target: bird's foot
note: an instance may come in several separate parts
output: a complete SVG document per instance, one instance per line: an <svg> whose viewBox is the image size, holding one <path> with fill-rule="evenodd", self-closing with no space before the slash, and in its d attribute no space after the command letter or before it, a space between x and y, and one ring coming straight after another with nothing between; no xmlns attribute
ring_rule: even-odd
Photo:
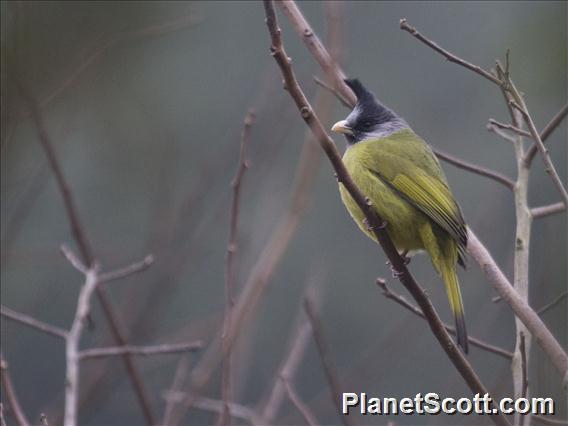
<svg viewBox="0 0 568 426"><path fill-rule="evenodd" d="M387 224L388 223L384 220L378 225L375 227L371 225L367 219L368 218L363 218L363 223L368 231L370 232L374 232L375 229L380 230L382 230L386 228Z"/></svg>
<svg viewBox="0 0 568 426"><path fill-rule="evenodd" d="M405 250L400 254L402 258L405 265L408 265L411 261L411 259L408 255L407 257L408 251L409 250Z"/></svg>

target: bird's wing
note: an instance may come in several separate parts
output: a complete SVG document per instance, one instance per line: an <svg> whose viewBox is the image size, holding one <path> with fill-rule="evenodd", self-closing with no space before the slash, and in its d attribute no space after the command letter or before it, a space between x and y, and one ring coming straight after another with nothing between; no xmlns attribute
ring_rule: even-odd
<svg viewBox="0 0 568 426"><path fill-rule="evenodd" d="M407 157L404 150L399 150L397 146L383 151L378 155L367 156L373 160L367 162L367 166L379 179L396 192L403 198L427 216L449 234L458 244L461 260L465 259L465 248L467 244L467 233L464 220L461 211L452 194L438 163L430 149L423 141L417 138L411 142L414 146L414 155L423 155L422 168L417 168L411 159ZM427 158L428 162L423 160Z"/></svg>

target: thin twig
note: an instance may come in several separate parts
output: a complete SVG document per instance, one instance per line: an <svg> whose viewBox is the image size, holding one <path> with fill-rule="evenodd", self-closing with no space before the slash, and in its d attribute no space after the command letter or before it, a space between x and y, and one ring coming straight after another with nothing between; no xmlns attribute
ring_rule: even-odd
<svg viewBox="0 0 568 426"><path fill-rule="evenodd" d="M501 129L504 129L512 131L522 136L527 137L531 137L531 134L527 131L523 129L517 127L511 124L503 123L500 122L494 119L489 119L489 125L497 127Z"/></svg>
<svg viewBox="0 0 568 426"><path fill-rule="evenodd" d="M303 417L307 424L311 426L314 426L318 424L317 420L314 415L309 408L301 399L291 383L286 377L281 376L280 378L284 385L284 387L290 400Z"/></svg>
<svg viewBox="0 0 568 426"><path fill-rule="evenodd" d="M445 329L431 302L407 269L405 262L398 253L387 233L383 232L384 224L374 208L356 186L348 173L332 140L326 132L317 116L314 112L299 85L294 75L290 60L283 47L281 37L281 31L277 23L273 5L271 1L265 0L264 5L267 25L271 40L270 51L278 65L284 78L287 91L294 101L304 120L311 130L330 161L336 173L338 181L343 185L364 215L377 240L384 251L402 283L421 307L427 318L431 329L442 347L450 359L471 388L473 392L482 394L489 393L463 354L457 347L452 338ZM492 418L495 423L503 425L509 424L507 419L500 413ZM287 0L286 5L295 3Z"/></svg>
<svg viewBox="0 0 568 426"><path fill-rule="evenodd" d="M408 24L406 18L400 19L400 28L405 31L406 31L423 43L442 55L449 61L460 65L480 75L498 86L502 86L503 82L493 74L476 65L470 63L454 55L448 51L442 48L432 40L430 40L424 36L413 27Z"/></svg>
<svg viewBox="0 0 568 426"><path fill-rule="evenodd" d="M347 108L351 108L351 106L341 95L338 91L316 76L312 76L316 84L325 89L331 93L338 99L341 104Z"/></svg>
<svg viewBox="0 0 568 426"><path fill-rule="evenodd" d="M63 329L49 324L39 320L33 317L13 310L4 306L0 306L0 314L4 317L13 321L23 324L27 326L63 339L67 339L67 331Z"/></svg>
<svg viewBox="0 0 568 426"><path fill-rule="evenodd" d="M79 360L83 361L89 359L113 356L120 356L126 354L141 356L149 356L163 354L173 354L183 352L194 352L203 348L203 341L193 341L195 342L183 343L166 344L147 346L132 346L132 345L112 347L87 349L83 350L78 353Z"/></svg>
<svg viewBox="0 0 568 426"><path fill-rule="evenodd" d="M262 418L269 424L273 424L276 416L284 399L285 391L284 384L279 377L284 377L291 378L295 376L311 337L312 329L305 315L301 315L305 318L299 324L297 330L295 331L291 346L287 356L280 369L279 374L275 382L270 395L263 411Z"/></svg>
<svg viewBox="0 0 568 426"><path fill-rule="evenodd" d="M90 299L98 283L98 267L96 264L88 269L85 278L85 282L78 297L76 313L66 341L66 369L65 402L65 413L64 424L67 426L75 426L77 423L77 413L79 394L79 364L80 358L79 345L84 325L90 310Z"/></svg>
<svg viewBox="0 0 568 426"><path fill-rule="evenodd" d="M487 128L487 130L496 134L505 140L511 143L516 143L516 136L506 132L500 128L490 123L488 123Z"/></svg>
<svg viewBox="0 0 568 426"><path fill-rule="evenodd" d="M250 109L245 117L241 137L239 157L237 170L231 182L232 196L229 225L229 235L226 252L225 269L225 318L224 329L222 337L223 355L222 380L222 399L224 404L224 408L219 417L217 424L220 426L228 425L230 420L229 405L231 398L231 351L233 343L228 338L231 327L231 318L233 314L234 302L234 289L236 277L235 260L238 244L238 229L240 194L242 181L245 173L248 167L247 152L247 148L250 138L250 132L255 119L255 114L254 110Z"/></svg>
<svg viewBox="0 0 568 426"><path fill-rule="evenodd" d="M4 415L4 406L2 402L0 402L0 426L7 426Z"/></svg>
<svg viewBox="0 0 568 426"><path fill-rule="evenodd" d="M561 202L556 203L544 206L532 208L531 210L531 214L534 219L543 217L555 214L562 212L566 210L566 206Z"/></svg>
<svg viewBox="0 0 568 426"><path fill-rule="evenodd" d="M563 184L550 157L549 151L545 146L538 132L531 116L529 113L524 101L512 84L512 93L518 97L511 104L520 111L536 145L540 153L545 166L545 170L550 176L554 184L557 188L563 199L564 203L568 208L568 193Z"/></svg>
<svg viewBox="0 0 568 426"><path fill-rule="evenodd" d="M437 149L433 149L433 150L437 157L459 168L484 176L504 185L510 190L514 190L515 184L510 178L498 172L489 169L463 160Z"/></svg>
<svg viewBox="0 0 568 426"><path fill-rule="evenodd" d="M389 288L384 280L379 278L377 280L377 284L382 290L383 295L388 299L392 300L414 314L424 319L425 319L423 312L416 306L407 301L403 296L394 292ZM513 353L499 347L489 344L469 335L468 340L471 345L500 356L510 360L513 358ZM455 328L444 323L444 328L453 335L457 334Z"/></svg>
<svg viewBox="0 0 568 426"><path fill-rule="evenodd" d="M304 300L304 308L310 322L313 337L316 344L317 351L325 373L332 399L338 414L342 422L345 426L349 426L353 424L350 417L342 413L341 400L342 391L337 376L335 367L331 358L328 346L319 317L313 302L310 297L306 296Z"/></svg>
<svg viewBox="0 0 568 426"><path fill-rule="evenodd" d="M103 273L100 274L99 283L106 283L124 278L137 273L141 272L145 270L153 264L155 259L153 255L149 254L142 260L131 264L127 266L114 271Z"/></svg>
<svg viewBox="0 0 568 426"><path fill-rule="evenodd" d="M555 306L568 296L568 291L565 291L553 300L536 311L537 315L541 315L549 310Z"/></svg>
<svg viewBox="0 0 568 426"><path fill-rule="evenodd" d="M29 426L30 424L21 406L8 370L8 366L1 351L0 353L0 368L1 382L4 389L6 400L9 404L11 410L18 426Z"/></svg>
<svg viewBox="0 0 568 426"><path fill-rule="evenodd" d="M560 110L550 121L545 127L540 134L541 139L544 143L548 139L549 135L560 125L563 120L568 114L568 104L565 104ZM537 143L533 143L527 152L524 159L526 165L530 168L532 161L538 151Z"/></svg>

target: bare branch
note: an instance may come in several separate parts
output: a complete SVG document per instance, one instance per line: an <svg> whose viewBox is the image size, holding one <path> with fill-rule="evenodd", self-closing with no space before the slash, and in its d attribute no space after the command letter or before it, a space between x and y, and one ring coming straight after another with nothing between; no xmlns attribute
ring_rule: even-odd
<svg viewBox="0 0 568 426"><path fill-rule="evenodd" d="M145 270L153 264L155 259L153 255L149 254L142 260L131 264L123 268L105 273L101 273L99 279L99 283L106 283L124 278L137 273L141 272Z"/></svg>
<svg viewBox="0 0 568 426"><path fill-rule="evenodd" d="M8 403L12 411L18 426L29 426L30 423L22 409L9 373L7 363L4 358L3 354L0 351L0 368L1 382L5 392L5 396Z"/></svg>
<svg viewBox="0 0 568 426"><path fill-rule="evenodd" d="M147 346L134 346L130 345L113 347L86 349L79 352L78 355L80 361L96 358L99 358L113 356L120 356L126 354L141 356L148 356L166 354L173 354L183 352L194 352L203 348L203 341L193 341L195 342L166 344Z"/></svg>
<svg viewBox="0 0 568 426"><path fill-rule="evenodd" d="M516 137L504 131L500 128L490 123L488 123L487 128L487 130L496 134L505 140L511 143L516 143Z"/></svg>
<svg viewBox="0 0 568 426"><path fill-rule="evenodd" d="M527 137L531 137L531 134L527 131L523 129L517 127L511 124L502 123L498 121L493 119L489 119L489 123L490 127L494 126L500 128L500 129L504 129L512 131L522 136Z"/></svg>
<svg viewBox="0 0 568 426"><path fill-rule="evenodd" d="M549 358L554 366L561 375L564 387L568 385L568 357L558 342L537 314L518 294L499 267L497 265L489 252L478 239L471 229L469 229L468 236L468 251L478 264L494 288L511 307L516 315L523 323Z"/></svg>
<svg viewBox="0 0 568 426"><path fill-rule="evenodd" d="M347 108L351 108L352 107L342 96L338 91L316 76L312 76L316 84L323 88L327 90L331 93L338 99L341 104Z"/></svg>
<svg viewBox="0 0 568 426"><path fill-rule="evenodd" d="M0 310L0 314L4 317L16 322L23 324L40 331L63 339L67 339L67 331L63 329L38 320L31 316L15 311L1 305Z"/></svg>
<svg viewBox="0 0 568 426"><path fill-rule="evenodd" d="M531 214L534 219L543 217L559 213L565 211L566 207L563 202L556 203L544 206L532 208L531 210Z"/></svg>
<svg viewBox="0 0 568 426"><path fill-rule="evenodd" d="M382 232L384 225L374 208L370 205L351 179L332 140L327 134L320 121L314 112L298 84L293 72L290 61L283 47L281 37L281 31L278 26L272 2L265 0L264 5L267 25L271 40L271 46L270 51L280 68L285 81L285 87L294 101L304 120L311 130L330 161L336 173L338 180L345 188L361 210L379 243L388 257L401 282L412 295L420 306L428 319L429 324L441 346L474 392L484 394L488 392L465 357L457 347L451 337L445 329L431 302L409 272L404 261L395 248L387 233ZM500 414L492 417L493 421L499 424L508 424L507 418ZM287 1L286 6L295 2Z"/></svg>
<svg viewBox="0 0 568 426"><path fill-rule="evenodd" d="M228 338L231 327L231 321L234 305L234 298L233 294L234 290L236 275L235 266L235 259L238 243L238 227L240 194L241 186L245 172L248 167L248 162L246 157L247 148L250 138L250 132L255 119L255 114L254 110L250 109L245 117L241 137L240 150L237 170L234 177L231 182L232 194L232 198L230 214L230 224L229 235L226 252L225 271L225 320L224 329L222 337L223 353L222 384L222 399L224 404L224 408L220 415L217 425L222 426L227 425L230 419L229 404L231 397L231 356L232 342Z"/></svg>
<svg viewBox="0 0 568 426"><path fill-rule="evenodd" d="M290 400L296 408L302 415L307 424L311 426L314 426L318 424L317 420L314 415L311 411L309 407L303 402L296 391L293 386L287 378L281 375L281 379L283 383L288 396Z"/></svg>
<svg viewBox="0 0 568 426"><path fill-rule="evenodd" d="M476 65L474 65L460 58L441 47L433 41L427 38L420 33L413 27L408 24L406 18L400 19L400 28L405 31L406 31L423 43L442 55L449 61L460 65L474 72L490 81L498 86L502 86L503 82L493 74Z"/></svg>
<svg viewBox="0 0 568 426"><path fill-rule="evenodd" d="M272 424L284 399L284 384L280 377L293 378L301 362L310 339L312 331L311 326L306 317L299 325L295 332L291 347L285 360L280 370L269 398L264 408L262 416L267 424Z"/></svg>
<svg viewBox="0 0 568 426"><path fill-rule="evenodd" d="M560 110L551 120L545 127L540 134L541 139L544 143L553 131L560 125L563 120L568 114L568 104L565 104ZM527 167L530 167L533 159L538 151L537 143L533 143L527 152L524 160Z"/></svg>
<svg viewBox="0 0 568 426"><path fill-rule="evenodd" d="M84 275L87 273L88 268L84 264L75 254L71 249L64 244L60 245L60 251L75 269Z"/></svg>
<svg viewBox="0 0 568 426"><path fill-rule="evenodd" d="M511 190L514 190L515 184L511 179L504 175L500 173L478 165L471 163L467 162L449 154L439 150L440 149L433 149L433 150L437 157L449 163L454 165L459 168L470 171L477 174L487 177L497 182L502 184Z"/></svg>
<svg viewBox="0 0 568 426"><path fill-rule="evenodd" d="M565 291L553 300L536 311L538 315L541 315L551 309L559 303L568 296L568 292L566 291Z"/></svg>
<svg viewBox="0 0 568 426"><path fill-rule="evenodd" d="M342 393L341 387L338 380L335 367L331 358L329 349L323 331L319 317L315 309L313 301L307 296L304 300L304 308L310 322L311 327L314 340L316 344L318 354L320 358L328 384L333 402L336 408L338 415L345 426L352 425L351 418L347 415L343 414L340 400Z"/></svg>
<svg viewBox="0 0 568 426"><path fill-rule="evenodd" d="M76 313L66 341L66 375L65 398L65 413L64 424L67 426L75 426L77 423L77 413L79 393L79 365L80 357L79 346L84 324L90 310L90 299L98 284L98 267L96 264L88 270L85 277L85 282L80 292L77 304Z"/></svg>
<svg viewBox="0 0 568 426"><path fill-rule="evenodd" d="M402 296L394 292L389 288L384 280L379 278L377 280L377 284L382 290L383 295L388 299L392 300L414 314L424 319L426 319L422 311L417 307L409 302ZM513 358L513 353L499 347L489 344L469 335L468 340L471 345L495 354L510 360ZM457 334L455 328L444 323L444 326L448 332L453 335Z"/></svg>

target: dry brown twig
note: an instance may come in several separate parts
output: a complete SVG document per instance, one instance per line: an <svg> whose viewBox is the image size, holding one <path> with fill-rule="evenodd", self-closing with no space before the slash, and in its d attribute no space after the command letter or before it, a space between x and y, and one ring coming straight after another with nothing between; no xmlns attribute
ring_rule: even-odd
<svg viewBox="0 0 568 426"><path fill-rule="evenodd" d="M568 114L568 104L565 104L559 111L550 121L541 132L540 135L542 141L545 142L555 129L560 125L563 120ZM533 144L526 153L524 160L527 167L531 168L532 161L538 151L537 145L533 143Z"/></svg>
<svg viewBox="0 0 568 426"><path fill-rule="evenodd" d="M404 261L400 256L386 233L382 232L383 223L372 206L354 184L349 175L333 142L324 129L299 86L292 69L290 60L284 51L281 38L281 31L278 26L272 2L264 0L266 21L271 39L271 53L279 66L285 81L285 87L294 101L304 120L314 134L331 163L335 171L339 182L343 184L366 217L367 221L377 240L387 255L401 282L421 307L428 319L428 323L443 349L474 392L484 394L488 392L465 357L457 347L443 325L433 306L407 269ZM491 418L496 424L508 424L508 420L500 414ZM294 2L287 1L286 6Z"/></svg>
<svg viewBox="0 0 568 426"><path fill-rule="evenodd" d="M223 334L221 338L222 342L223 357L222 378L222 391L223 409L219 417L217 424L220 426L228 425L230 420L229 403L231 398L231 352L233 341L228 339L231 328L231 318L233 313L234 303L234 289L236 277L235 259L238 243L238 227L241 184L248 165L247 154L247 146L250 140L250 132L255 120L255 114L254 110L250 109L245 117L241 136L239 157L237 170L231 182L232 196L230 215L230 224L229 235L226 252L225 271L225 320Z"/></svg>

